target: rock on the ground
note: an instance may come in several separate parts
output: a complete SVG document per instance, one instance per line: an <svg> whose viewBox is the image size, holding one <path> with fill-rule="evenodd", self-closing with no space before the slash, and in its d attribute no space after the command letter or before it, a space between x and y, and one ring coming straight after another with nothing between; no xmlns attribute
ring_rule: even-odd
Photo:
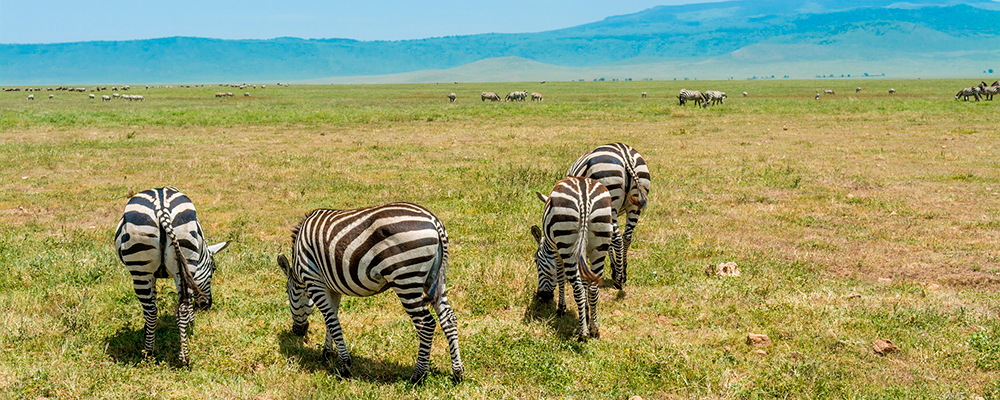
<svg viewBox="0 0 1000 400"><path fill-rule="evenodd" d="M771 342L770 338L766 335L760 334L748 333L746 343L754 347L763 347L770 346Z"/></svg>
<svg viewBox="0 0 1000 400"><path fill-rule="evenodd" d="M901 349L890 340L886 339L881 339L877 340L873 343L873 348L876 353L881 355L885 355L889 353L896 352Z"/></svg>

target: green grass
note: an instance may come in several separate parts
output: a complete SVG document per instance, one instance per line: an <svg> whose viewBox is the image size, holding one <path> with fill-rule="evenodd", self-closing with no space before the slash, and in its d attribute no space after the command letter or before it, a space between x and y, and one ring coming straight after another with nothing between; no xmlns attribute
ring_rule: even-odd
<svg viewBox="0 0 1000 400"><path fill-rule="evenodd" d="M615 82L267 87L248 98L214 99L221 87L132 89L148 98L144 103L90 101L85 94L60 92L25 102L23 93L0 92L0 397L57 397L152 398L629 398L972 398L1000 398L1000 326L996 322L1000 268L997 102L955 102L953 92L974 82L952 80ZM288 252L290 228L313 207L352 208L400 200L421 203L442 218L453 241L448 293L457 314L467 381L453 386L443 334L436 334L430 377L419 387L408 383L418 340L394 295L345 299L340 312L356 376L344 381L319 357L325 329L316 314L305 342L291 334L283 276L273 261L277 252ZM602 290L598 313L603 337L581 345L574 339L575 311L557 318L552 304L535 304L533 250L528 228L541 217L534 191L547 192L579 155L612 140L629 143L645 156L652 174L651 202L636 231L626 291ZM236 240L217 260L213 309L194 316L190 371L177 366L176 298L172 282L159 282L160 321L154 358L140 358L142 319L128 273L112 252L112 233L129 193L164 185L175 185L194 199L209 240ZM673 96L681 88L726 90L731 96L725 105L705 109L678 106ZM542 91L543 103L482 103L479 92ZM706 278L705 265L737 261L741 278ZM767 333L774 343L761 356L743 342L748 333ZM873 353L871 343L888 337L903 350L883 357ZM840 93L813 101L816 88ZM456 104L446 102L449 91L460 95Z"/></svg>

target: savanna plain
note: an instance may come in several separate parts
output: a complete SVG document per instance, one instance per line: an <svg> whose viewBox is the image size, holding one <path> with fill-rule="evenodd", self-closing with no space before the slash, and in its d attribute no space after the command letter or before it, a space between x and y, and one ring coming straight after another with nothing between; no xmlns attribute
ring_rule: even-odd
<svg viewBox="0 0 1000 400"><path fill-rule="evenodd" d="M670 398L1000 398L1000 102L955 102L954 91L980 81L970 80L880 80L579 82L391 85L297 85L248 90L252 96L217 99L218 86L149 88L134 83L129 94L143 94L140 102L88 100L86 94L41 91L29 102L22 91L0 95L0 398L577 398L581 399ZM418 347L414 327L391 291L368 299L345 297L339 314L354 362L351 379L341 379L320 354L326 329L317 311L305 339L292 334L283 274L274 262L278 252L289 253L291 228L312 208L355 208L406 200L426 206L446 224L452 244L448 278L449 297L457 315L466 380L452 384L444 334L437 330L429 375L420 386L408 382ZM547 193L577 157L602 144L621 141L642 153L652 174L651 201L636 230L624 292L602 287L598 309L602 337L578 344L574 302L565 317L534 298L536 275L529 227L540 222L542 207L533 192ZM165 185L176 186L194 201L209 241L234 240L216 259L212 310L196 312L189 339L191 370L177 365L176 291L171 279L158 280L160 318L154 356L142 358L142 315L127 271L114 254L112 232L131 193ZM676 104L680 88L727 91L727 103L705 109ZM524 89L543 93L543 102L480 102L481 91L507 92ZM705 266L736 261L740 277L708 277ZM901 350L881 356L872 349L875 340L890 339ZM747 333L768 334L772 345L760 349L746 344ZM814 101L815 90L837 90Z"/></svg>

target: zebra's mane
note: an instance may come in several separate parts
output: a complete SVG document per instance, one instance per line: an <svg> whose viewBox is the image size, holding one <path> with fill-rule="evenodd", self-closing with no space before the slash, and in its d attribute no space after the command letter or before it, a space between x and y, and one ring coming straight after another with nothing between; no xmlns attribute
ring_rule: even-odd
<svg viewBox="0 0 1000 400"><path fill-rule="evenodd" d="M293 248L303 225L306 219L311 215L315 213L319 209L313 210L308 213L306 213L302 220L300 220L297 224L292 230L291 236Z"/></svg>

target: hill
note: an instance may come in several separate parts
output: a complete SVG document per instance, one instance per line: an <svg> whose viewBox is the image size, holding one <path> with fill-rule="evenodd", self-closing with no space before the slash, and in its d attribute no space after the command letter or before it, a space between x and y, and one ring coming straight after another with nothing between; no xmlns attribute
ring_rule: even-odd
<svg viewBox="0 0 1000 400"><path fill-rule="evenodd" d="M769 63L828 65L837 75L849 73L859 60L884 68L901 67L898 60L918 60L933 72L955 73L955 57L968 59L967 68L975 74L991 68L1000 48L1000 25L985 22L1000 19L997 3L981 0L959 1L830 1L784 0L775 2L742 1L655 7L638 13L611 17L589 24L547 32L514 34L487 34L398 41L359 41L347 39L315 39L279 38L267 40L228 40L182 37L130 41L0 45L0 84L128 82L162 82L299 81L322 79L344 81L343 77L411 74L418 81L444 70L471 64L463 80L492 81L514 73L505 67L490 74L475 62L497 58L514 57L559 67L588 68L597 74L582 74L574 70L553 69L553 77L609 74L628 66L623 75L657 77L663 72L649 67L664 64L678 69L672 76L729 77L732 72L709 76L708 69L684 67L700 60L714 59L725 72L727 59L770 70ZM826 74L803 70L780 74L801 79ZM538 64L524 64L528 72Z"/></svg>

